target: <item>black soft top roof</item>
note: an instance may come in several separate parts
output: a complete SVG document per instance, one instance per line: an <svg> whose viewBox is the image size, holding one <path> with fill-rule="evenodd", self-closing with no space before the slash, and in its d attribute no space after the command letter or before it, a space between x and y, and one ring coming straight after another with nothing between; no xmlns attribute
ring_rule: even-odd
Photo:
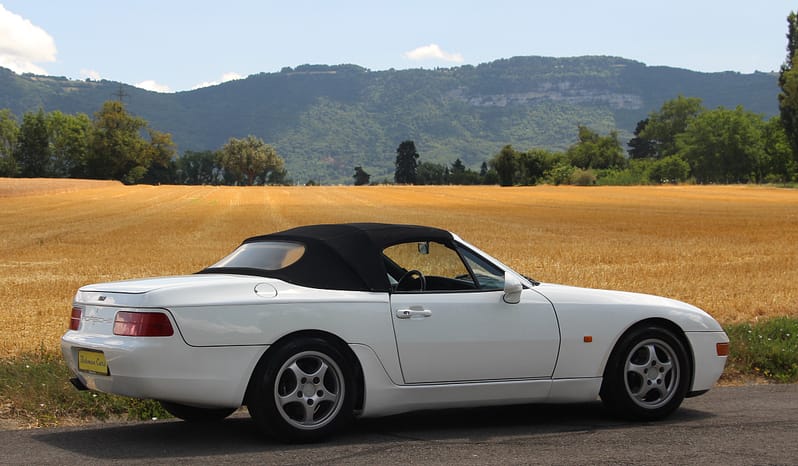
<svg viewBox="0 0 798 466"><path fill-rule="evenodd" d="M390 285L381 252L384 248L394 244L418 241L433 241L449 244L453 244L453 237L448 231L430 227L411 225L372 223L351 223L347 224L327 224L303 226L275 233L248 238L243 243L270 241L289 241L304 244L306 248L304 255L294 263L282 269L273 271L254 269L239 271L223 268L205 269L200 273L244 273L276 278L299 285L316 288L362 291L390 291Z"/></svg>

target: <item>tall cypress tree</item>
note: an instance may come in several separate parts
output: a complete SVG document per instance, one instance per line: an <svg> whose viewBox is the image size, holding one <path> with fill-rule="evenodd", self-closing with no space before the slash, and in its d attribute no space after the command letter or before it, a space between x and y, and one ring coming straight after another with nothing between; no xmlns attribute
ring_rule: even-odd
<svg viewBox="0 0 798 466"><path fill-rule="evenodd" d="M787 18L788 26L787 38L788 42L787 47L788 54L785 63L781 66L779 78L779 85L782 90L778 96L781 121L793 152L793 157L798 157L798 73L796 51L798 47L798 17L795 12L791 12Z"/></svg>
<svg viewBox="0 0 798 466"><path fill-rule="evenodd" d="M398 184L415 184L417 172L419 154L418 154L413 140L406 140L401 143L397 149L397 154L395 164L395 182Z"/></svg>

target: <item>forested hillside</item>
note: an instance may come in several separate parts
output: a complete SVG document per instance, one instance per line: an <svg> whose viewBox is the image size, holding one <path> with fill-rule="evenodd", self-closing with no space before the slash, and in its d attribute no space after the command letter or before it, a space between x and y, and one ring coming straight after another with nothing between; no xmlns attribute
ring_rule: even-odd
<svg viewBox="0 0 798 466"><path fill-rule="evenodd" d="M637 121L678 95L700 97L707 108L743 106L747 110L771 116L778 113L776 74L702 73L664 67L650 67L638 62L610 57L547 58L543 57L516 57L478 65L446 69L370 71L354 65L304 65L274 73L263 73L213 87L171 94L160 94L109 81L74 81L62 78L27 75L20 76L0 67L0 109L7 108L17 115L36 110L94 114L106 100L121 98L132 113L145 118L154 129L171 133L180 153L187 150L216 150L232 137L257 136L273 146L285 161L289 176L301 184L310 179L324 183L351 182L353 167L362 165L376 181L393 176L396 147L404 140L414 140L422 160L449 164L459 158L469 167L477 167L508 144L523 150L537 147L562 151L576 141L579 124L602 133L618 129L623 140L629 139Z"/></svg>

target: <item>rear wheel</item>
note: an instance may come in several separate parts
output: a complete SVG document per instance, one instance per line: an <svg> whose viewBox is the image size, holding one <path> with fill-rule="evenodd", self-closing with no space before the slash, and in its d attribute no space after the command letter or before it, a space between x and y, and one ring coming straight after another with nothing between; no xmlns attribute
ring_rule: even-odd
<svg viewBox="0 0 798 466"><path fill-rule="evenodd" d="M234 412L237 408L200 408L171 402L159 401L162 407L173 416L188 422L199 423L220 421L224 419Z"/></svg>
<svg viewBox="0 0 798 466"><path fill-rule="evenodd" d="M351 364L337 347L320 338L302 338L288 343L276 349L256 370L248 404L249 413L262 430L285 441L294 442L310 442L323 439L348 424L353 415L354 390Z"/></svg>
<svg viewBox="0 0 798 466"><path fill-rule="evenodd" d="M650 326L636 329L624 336L616 347L605 370L601 391L601 398L606 407L621 417L640 420L654 420L664 418L680 406L688 390L690 365L686 349L679 339L670 331L660 327Z"/></svg>

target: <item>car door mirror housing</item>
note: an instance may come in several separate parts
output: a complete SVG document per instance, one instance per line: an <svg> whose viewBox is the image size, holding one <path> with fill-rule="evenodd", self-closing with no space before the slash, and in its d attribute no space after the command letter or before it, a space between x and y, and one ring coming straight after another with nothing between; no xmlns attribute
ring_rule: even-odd
<svg viewBox="0 0 798 466"><path fill-rule="evenodd" d="M508 272L505 272L504 281L504 290L503 301L509 304L516 304L520 302L523 285L521 281L514 275Z"/></svg>

